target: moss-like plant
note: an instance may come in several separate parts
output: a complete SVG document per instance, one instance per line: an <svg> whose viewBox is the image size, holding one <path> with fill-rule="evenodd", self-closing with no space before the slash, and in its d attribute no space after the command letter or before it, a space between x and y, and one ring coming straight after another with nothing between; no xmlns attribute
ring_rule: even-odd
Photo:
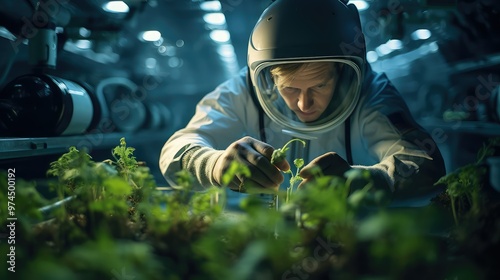
<svg viewBox="0 0 500 280"><path fill-rule="evenodd" d="M460 221L460 214L464 215L468 214L472 215L476 215L481 212L483 203L480 194L486 180L485 176L487 172L487 168L484 164L484 160L489 156L493 155L495 151L495 147L500 146L500 138L491 138L484 144L478 152L476 161L461 167L441 178L434 185L445 185L446 189L445 191L450 200L453 217L456 225L458 225Z"/></svg>
<svg viewBox="0 0 500 280"><path fill-rule="evenodd" d="M448 241L450 249L447 253L467 267L473 269L470 278L497 278L498 274L495 261L500 255L496 249L500 246L500 219L500 210L499 195L493 189L485 188L488 184L486 158L496 154L500 151L500 137L488 139L479 150L475 161L461 167L441 178L435 185L441 184L445 185L445 191L433 199L434 204L441 206L446 210L451 210L455 226L450 228Z"/></svg>

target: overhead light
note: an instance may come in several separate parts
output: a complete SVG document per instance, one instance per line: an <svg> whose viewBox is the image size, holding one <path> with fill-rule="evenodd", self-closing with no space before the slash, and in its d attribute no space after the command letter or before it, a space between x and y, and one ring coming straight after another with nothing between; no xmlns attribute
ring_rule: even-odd
<svg viewBox="0 0 500 280"><path fill-rule="evenodd" d="M205 11L209 12L220 11L222 8L220 1L205 1L200 4L200 8Z"/></svg>
<svg viewBox="0 0 500 280"><path fill-rule="evenodd" d="M139 39L143 41L154 42L159 40L162 38L160 32L156 30L148 30L150 31L145 31L140 33L139 35Z"/></svg>
<svg viewBox="0 0 500 280"><path fill-rule="evenodd" d="M395 39L391 39L386 43L387 47L391 49L392 50L398 50L403 48L403 42L401 40Z"/></svg>
<svg viewBox="0 0 500 280"><path fill-rule="evenodd" d="M173 68L177 68L182 66L183 62L182 59L181 59L177 57L171 57L168 59L168 63L169 67Z"/></svg>
<svg viewBox="0 0 500 280"><path fill-rule="evenodd" d="M184 40L180 39L176 41L176 46L179 47L183 47L185 43Z"/></svg>
<svg viewBox="0 0 500 280"><path fill-rule="evenodd" d="M203 16L204 21L209 24L216 25L224 25L226 22L225 17L223 13L208 13Z"/></svg>
<svg viewBox="0 0 500 280"><path fill-rule="evenodd" d="M82 27L80 28L79 29L79 35L86 38L90 36L91 35L91 31L89 29Z"/></svg>
<svg viewBox="0 0 500 280"><path fill-rule="evenodd" d="M348 2L351 3L355 5L358 10L359 11L363 11L369 8L369 4L365 1L361 0L353 0Z"/></svg>
<svg viewBox="0 0 500 280"><path fill-rule="evenodd" d="M78 40L75 42L75 46L81 49L90 49L92 46L92 42L89 40Z"/></svg>
<svg viewBox="0 0 500 280"><path fill-rule="evenodd" d="M210 38L214 41L221 43L224 43L229 41L230 39L230 33L226 30L214 30L210 32Z"/></svg>
<svg viewBox="0 0 500 280"><path fill-rule="evenodd" d="M145 64L146 68L153 69L155 68L157 64L157 60L154 58L150 57L145 60Z"/></svg>
<svg viewBox="0 0 500 280"><path fill-rule="evenodd" d="M382 56L390 54L393 50L394 49L389 48L386 44L382 44L376 48L376 53L377 51L378 56Z"/></svg>
<svg viewBox="0 0 500 280"><path fill-rule="evenodd" d="M233 45L229 44L222 44L224 45L220 45L217 51L218 52L220 56L225 57L234 57L235 55L235 53Z"/></svg>
<svg viewBox="0 0 500 280"><path fill-rule="evenodd" d="M414 40L425 40L431 37L431 31L427 29L417 29L419 30L415 30L411 35L411 38Z"/></svg>
<svg viewBox="0 0 500 280"><path fill-rule="evenodd" d="M167 44L166 45L162 45L158 47L158 53L163 56L171 56L169 57L175 56L177 51L176 52L176 47L175 47L171 45Z"/></svg>
<svg viewBox="0 0 500 280"><path fill-rule="evenodd" d="M436 41L432 42L429 42L431 43L421 45L417 50L421 55L426 55L430 53L434 53L438 51L439 49L439 47Z"/></svg>
<svg viewBox="0 0 500 280"><path fill-rule="evenodd" d="M121 1L110 1L106 3L102 5L102 7L104 11L112 13L125 13L129 12L129 7L125 2Z"/></svg>
<svg viewBox="0 0 500 280"><path fill-rule="evenodd" d="M234 56L221 56L221 59L223 62L230 63L236 62L236 56L232 55Z"/></svg>
<svg viewBox="0 0 500 280"><path fill-rule="evenodd" d="M373 51L368 51L366 55L367 61L370 63L372 63L378 60L378 57L377 52Z"/></svg>
<svg viewBox="0 0 500 280"><path fill-rule="evenodd" d="M159 46L157 50L160 55L166 56L168 54L166 53L167 49L166 46L162 45L163 46Z"/></svg>
<svg viewBox="0 0 500 280"><path fill-rule="evenodd" d="M154 45L157 46L157 47L162 45L164 41L164 40L161 36L160 34L160 38L158 40L154 41L153 42Z"/></svg>
<svg viewBox="0 0 500 280"><path fill-rule="evenodd" d="M176 54L176 48L174 46L170 45L166 45L166 49L165 51L167 56L175 56Z"/></svg>
<svg viewBox="0 0 500 280"><path fill-rule="evenodd" d="M436 52L439 50L439 46L436 41L429 43L429 49L431 53Z"/></svg>

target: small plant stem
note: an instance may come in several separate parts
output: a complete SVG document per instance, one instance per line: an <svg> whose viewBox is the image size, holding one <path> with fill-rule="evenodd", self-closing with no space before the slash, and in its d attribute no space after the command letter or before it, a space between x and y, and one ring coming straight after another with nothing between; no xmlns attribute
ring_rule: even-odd
<svg viewBox="0 0 500 280"><path fill-rule="evenodd" d="M286 143L285 144L282 148L282 150L286 149L286 147L290 144L295 141L297 141L301 142L304 146L306 145L305 141L302 140L297 138L294 138L290 140Z"/></svg>
<svg viewBox="0 0 500 280"><path fill-rule="evenodd" d="M477 190L476 190L471 193L471 209L475 215L476 214L479 213L480 208L479 203L479 194Z"/></svg>
<svg viewBox="0 0 500 280"><path fill-rule="evenodd" d="M275 224L274 235L275 239L278 239L279 235L278 224ZM278 195L275 195L275 210L278 211L279 209L279 204Z"/></svg>
<svg viewBox="0 0 500 280"><path fill-rule="evenodd" d="M345 191L344 197L347 198L347 196L351 193L351 189L352 179L351 177L348 177L345 184L346 188L345 189L344 187Z"/></svg>
<svg viewBox="0 0 500 280"><path fill-rule="evenodd" d="M453 198L451 198L451 205L453 217L454 217L455 225L458 226L458 219L456 211L455 203L455 199Z"/></svg>

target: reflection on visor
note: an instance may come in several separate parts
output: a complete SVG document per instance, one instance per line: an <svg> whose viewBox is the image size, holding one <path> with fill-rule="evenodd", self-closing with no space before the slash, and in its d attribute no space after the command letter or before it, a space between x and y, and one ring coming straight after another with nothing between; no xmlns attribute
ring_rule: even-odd
<svg viewBox="0 0 500 280"><path fill-rule="evenodd" d="M256 70L256 90L259 101L265 112L271 119L287 129L299 132L317 132L331 129L342 123L352 112L359 98L359 92L361 81L361 73L359 67L354 63L348 60L336 60L308 61L306 62L269 63Z"/></svg>

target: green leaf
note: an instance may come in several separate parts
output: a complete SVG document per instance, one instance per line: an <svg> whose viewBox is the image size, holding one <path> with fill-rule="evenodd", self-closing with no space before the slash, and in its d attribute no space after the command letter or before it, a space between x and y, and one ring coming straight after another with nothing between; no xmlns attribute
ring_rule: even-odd
<svg viewBox="0 0 500 280"><path fill-rule="evenodd" d="M105 190L107 194L117 196L122 196L124 197L132 193L132 188L129 183L124 180L123 179L118 177L113 177L115 178L110 178L105 180L103 184L104 184Z"/></svg>
<svg viewBox="0 0 500 280"><path fill-rule="evenodd" d="M251 177L251 173L249 168L245 165L236 161L232 161L229 168L223 175L222 178L222 183L223 185L227 185L232 181L235 176L241 176L246 178Z"/></svg>
<svg viewBox="0 0 500 280"><path fill-rule="evenodd" d="M294 160L294 164L298 170L299 169L304 165L304 159L300 158Z"/></svg>

